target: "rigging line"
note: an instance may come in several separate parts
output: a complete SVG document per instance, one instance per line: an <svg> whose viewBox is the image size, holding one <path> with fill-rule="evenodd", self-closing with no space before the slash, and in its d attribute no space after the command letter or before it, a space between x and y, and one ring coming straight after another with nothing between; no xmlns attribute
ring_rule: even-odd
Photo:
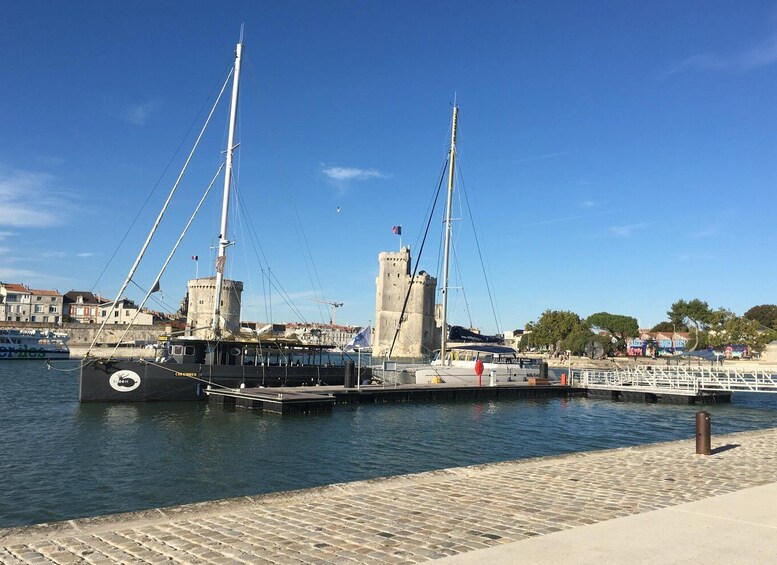
<svg viewBox="0 0 777 565"><path fill-rule="evenodd" d="M268 278L268 283L271 289L275 289L290 309L305 323L307 323L304 317L291 298L285 290L280 282L269 267L267 268ZM242 202L239 211L245 215L244 219L249 228L249 231L252 232L251 242L259 264L262 265L259 255L256 251L257 244L261 252L264 257L264 252L261 246L258 242L258 238L255 227L249 216L245 214L245 204L242 198L242 194L238 193L237 198ZM277 283L277 285L273 284L273 278ZM266 255L264 258L266 263Z"/></svg>
<svg viewBox="0 0 777 565"><path fill-rule="evenodd" d="M302 249L306 272L315 296L324 299L325 295L305 231L292 192L289 188L288 176L283 168L281 168L281 186L285 195L287 200L287 204L291 209L293 213L295 235ZM250 55L246 57L246 64L250 80L254 86L253 93L258 98L259 87L256 83L256 78L253 72ZM322 321L325 321L325 317L324 310L321 303L317 303L317 307ZM281 164L281 159L276 157L275 161ZM273 145L269 146L274 149ZM271 134L273 130L269 130Z"/></svg>
<svg viewBox="0 0 777 565"><path fill-rule="evenodd" d="M159 284L162 276L176 252L206 198L222 171L224 163L219 168L209 184L195 209L179 236L177 240L159 271L150 290L146 294L130 322L119 339L111 355L111 357L115 354L121 344L149 298Z"/></svg>
<svg viewBox="0 0 777 565"><path fill-rule="evenodd" d="M217 82L203 103L200 109L184 135L175 151L143 203L118 244L94 283L89 292L93 292L115 257L142 213L169 170L195 125L199 121L200 117L207 106L207 101L211 99L214 93L218 88L218 82ZM230 62L224 70L225 71L232 66ZM230 70L227 80L231 74Z"/></svg>
<svg viewBox="0 0 777 565"><path fill-rule="evenodd" d="M465 306L465 309L467 313L470 328L473 328L473 323L470 309L463 283L460 287ZM458 254L454 246L453 252L454 260L454 264L457 274L459 280L463 282L463 278L461 274L460 264Z"/></svg>
<svg viewBox="0 0 777 565"><path fill-rule="evenodd" d="M154 224L146 239L144 244L128 274L108 314L109 317L115 309L117 304L132 278L138 266L150 244L167 209L171 200L178 188L182 178L193 156L223 94L229 81L228 76L194 144L174 185L170 191L164 204L158 215ZM92 342L86 354L87 356L91 352L109 319L106 318L96 333Z"/></svg>
<svg viewBox="0 0 777 565"><path fill-rule="evenodd" d="M292 208L294 223L294 232L302 250L302 256L305 261L305 269L307 272L310 285L313 289L313 296L318 299L320 295L322 301L326 299L316 267L305 230L296 202L288 189L286 192L287 204ZM326 317L321 302L317 302L318 312L322 323L326 323Z"/></svg>
<svg viewBox="0 0 777 565"><path fill-rule="evenodd" d="M436 206L441 190L445 176L445 169L447 165L447 158L440 176L436 193L431 211L429 215L423 237L408 288L402 307L397 325L387 357L390 358L399 333L410 295L415 278L431 224Z"/></svg>
<svg viewBox="0 0 777 565"><path fill-rule="evenodd" d="M493 294L488 279L486 267L484 261L480 243L468 196L463 180L463 176L461 172L461 167L459 167L459 174L461 185L461 191L464 195L464 199L467 209L474 236L480 262L492 311L496 325L496 329L497 333L501 333L501 326Z"/></svg>

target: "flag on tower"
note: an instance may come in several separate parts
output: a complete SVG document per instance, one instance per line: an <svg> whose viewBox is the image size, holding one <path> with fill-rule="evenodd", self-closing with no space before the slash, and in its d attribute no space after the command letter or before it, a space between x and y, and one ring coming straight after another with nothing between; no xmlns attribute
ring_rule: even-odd
<svg viewBox="0 0 777 565"><path fill-rule="evenodd" d="M198 256L196 255L194 255L190 258L192 258L192 260L196 261L198 260Z"/></svg>
<svg viewBox="0 0 777 565"><path fill-rule="evenodd" d="M392 230L394 234L401 236L402 229L401 225L394 225Z"/></svg>

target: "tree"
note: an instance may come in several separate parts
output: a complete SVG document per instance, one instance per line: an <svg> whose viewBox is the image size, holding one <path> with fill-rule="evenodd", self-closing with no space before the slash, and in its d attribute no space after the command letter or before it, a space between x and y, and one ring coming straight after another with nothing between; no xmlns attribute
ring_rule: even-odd
<svg viewBox="0 0 777 565"><path fill-rule="evenodd" d="M601 349L605 355L611 352L612 348L612 343L610 338L594 334L590 329L586 329L573 332L566 337L562 343L562 349L576 355L582 355L586 354L586 348L588 344L593 342L601 344Z"/></svg>
<svg viewBox="0 0 777 565"><path fill-rule="evenodd" d="M556 311L546 310L535 323L526 325L532 329L526 344L530 343L534 346L539 347L548 347L554 351L560 346L564 339L574 332L588 329L586 325L578 315L569 311ZM520 345L524 346L523 339Z"/></svg>
<svg viewBox="0 0 777 565"><path fill-rule="evenodd" d="M677 329L675 325L670 321L663 321L651 328L650 332L673 332ZM684 325L681 325L680 330L686 329Z"/></svg>
<svg viewBox="0 0 777 565"><path fill-rule="evenodd" d="M699 333L710 325L713 313L707 303L698 299L687 301L681 299L674 303L671 308L667 313L670 321L677 325L685 325L689 322L694 325L696 340L694 346L688 351L695 351L698 345Z"/></svg>
<svg viewBox="0 0 777 565"><path fill-rule="evenodd" d="M720 348L730 345L743 345L753 352L759 352L763 350L766 344L773 340L775 336L775 330L762 331L760 322L742 317L732 316L721 317L708 333L707 338L710 345L716 348Z"/></svg>
<svg viewBox="0 0 777 565"><path fill-rule="evenodd" d="M771 304L765 304L752 307L743 315L744 318L758 322L762 327L777 330L777 305Z"/></svg>
<svg viewBox="0 0 777 565"><path fill-rule="evenodd" d="M603 312L599 312L587 317L586 322L589 326L601 329L606 331L618 340L618 349L625 349L625 340L630 337L637 337L639 334L638 322L634 317Z"/></svg>

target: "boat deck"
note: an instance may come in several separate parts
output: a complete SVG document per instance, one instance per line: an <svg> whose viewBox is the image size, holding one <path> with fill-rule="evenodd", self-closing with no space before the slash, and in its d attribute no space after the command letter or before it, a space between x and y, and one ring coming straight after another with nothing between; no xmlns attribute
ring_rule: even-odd
<svg viewBox="0 0 777 565"><path fill-rule="evenodd" d="M334 405L353 404L369 404L459 401L473 401L582 396L586 394L585 389L559 385L534 385L527 382L506 382L491 386L436 384L365 385L349 388L338 386L251 388L208 390L209 401L228 406L233 406L277 414L294 414L324 412L331 411Z"/></svg>

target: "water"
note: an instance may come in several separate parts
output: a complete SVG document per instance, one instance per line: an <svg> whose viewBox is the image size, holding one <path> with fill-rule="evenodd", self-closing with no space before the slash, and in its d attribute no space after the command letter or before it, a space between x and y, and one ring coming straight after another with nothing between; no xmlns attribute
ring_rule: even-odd
<svg viewBox="0 0 777 565"><path fill-rule="evenodd" d="M693 437L696 407L633 404L577 399L522 400L493 402L335 407L331 414L284 417L211 407L206 403L82 404L77 403L77 372L48 371L42 363L18 361L0 364L0 475L4 483L0 500L0 527L37 523L243 495L248 495L457 466ZM777 396L737 394L732 404L707 407L712 415L713 434L777 426ZM58 363L58 368L76 368L76 362Z"/></svg>

